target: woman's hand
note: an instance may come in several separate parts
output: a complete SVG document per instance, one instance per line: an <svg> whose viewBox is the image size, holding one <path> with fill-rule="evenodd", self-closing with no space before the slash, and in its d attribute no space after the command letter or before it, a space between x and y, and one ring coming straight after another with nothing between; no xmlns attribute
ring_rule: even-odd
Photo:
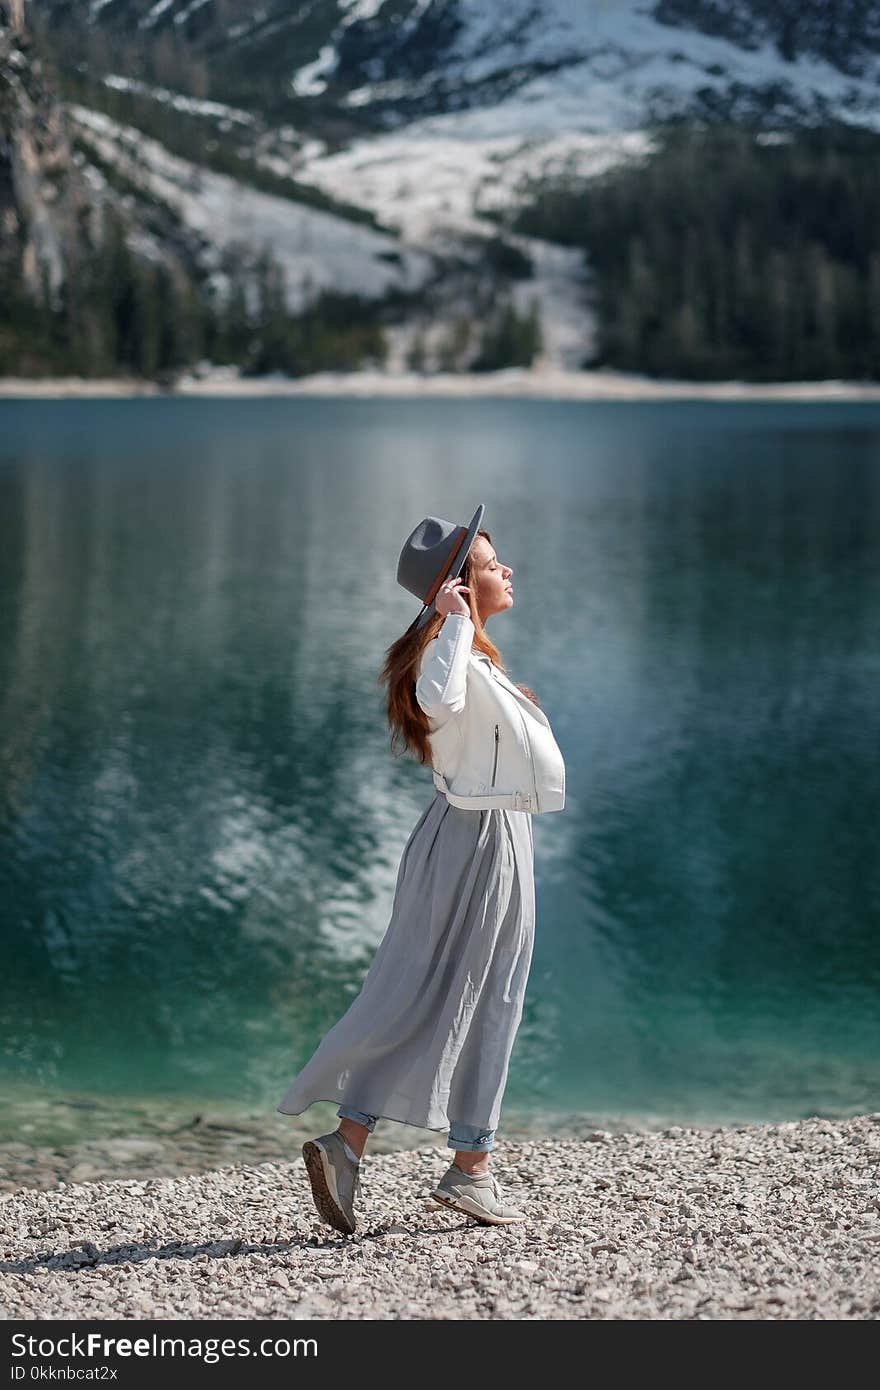
<svg viewBox="0 0 880 1390"><path fill-rule="evenodd" d="M469 602L469 587L464 586L460 576L443 583L437 593L435 600L435 610L445 617L450 613L460 613L471 617Z"/></svg>

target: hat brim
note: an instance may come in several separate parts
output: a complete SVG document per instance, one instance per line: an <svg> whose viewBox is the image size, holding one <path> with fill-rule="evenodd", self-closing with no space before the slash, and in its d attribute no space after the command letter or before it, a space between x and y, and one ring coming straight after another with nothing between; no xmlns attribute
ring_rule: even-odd
<svg viewBox="0 0 880 1390"><path fill-rule="evenodd" d="M477 508L468 526L467 532L458 549L448 571L444 577L444 582L459 575L464 566L467 556L482 522L485 506L481 503ZM425 606L411 625L416 631L422 628L436 613L435 599Z"/></svg>

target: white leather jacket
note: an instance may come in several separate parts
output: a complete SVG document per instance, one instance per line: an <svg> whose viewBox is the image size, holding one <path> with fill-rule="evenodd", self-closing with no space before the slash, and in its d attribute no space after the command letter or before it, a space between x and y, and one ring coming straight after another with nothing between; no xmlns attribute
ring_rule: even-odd
<svg viewBox="0 0 880 1390"><path fill-rule="evenodd" d="M416 686L416 699L428 717L434 784L453 805L469 809L507 809L541 813L565 808L565 765L546 715L483 653L472 650L474 623L468 614L449 613L440 630L423 651Z"/></svg>

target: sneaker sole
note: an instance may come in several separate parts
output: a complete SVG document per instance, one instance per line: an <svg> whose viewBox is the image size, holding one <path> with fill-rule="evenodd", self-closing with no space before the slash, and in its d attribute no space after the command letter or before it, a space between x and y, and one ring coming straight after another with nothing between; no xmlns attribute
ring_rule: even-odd
<svg viewBox="0 0 880 1390"><path fill-rule="evenodd" d="M478 1214L461 1205L457 1202L434 1191L430 1197L437 1205L442 1206L468 1216L482 1224L501 1225L513 1224L526 1219L525 1215L508 1217L497 1217L485 1212Z"/></svg>
<svg viewBox="0 0 880 1390"><path fill-rule="evenodd" d="M310 1182L314 1203L319 1214L326 1223L345 1234L352 1234L356 1228L356 1217L349 1218L336 1201L331 1188L332 1180L324 1165L327 1161L325 1152L314 1141L307 1141L301 1149Z"/></svg>

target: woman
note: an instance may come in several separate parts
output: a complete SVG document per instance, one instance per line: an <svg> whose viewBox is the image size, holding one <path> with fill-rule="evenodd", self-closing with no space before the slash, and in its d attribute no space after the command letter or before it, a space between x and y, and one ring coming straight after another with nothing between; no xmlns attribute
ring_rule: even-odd
<svg viewBox="0 0 880 1390"><path fill-rule="evenodd" d="M397 581L424 601L421 614L388 650L380 681L388 683L388 723L423 765L431 764L435 791L408 839L400 861L391 918L358 995L288 1088L277 1110L297 1115L317 1100L339 1100L339 1128L302 1146L317 1211L326 1222L347 1234L355 1231L360 1159L379 1117L448 1132L454 1160L431 1194L433 1200L488 1224L509 1224L526 1216L503 1201L489 1163L532 956L535 918L532 814L564 808L564 763L546 717L532 692L510 682L484 624L513 606L512 569L500 560L482 521L482 503L466 527L428 516L410 534L399 557Z"/></svg>

